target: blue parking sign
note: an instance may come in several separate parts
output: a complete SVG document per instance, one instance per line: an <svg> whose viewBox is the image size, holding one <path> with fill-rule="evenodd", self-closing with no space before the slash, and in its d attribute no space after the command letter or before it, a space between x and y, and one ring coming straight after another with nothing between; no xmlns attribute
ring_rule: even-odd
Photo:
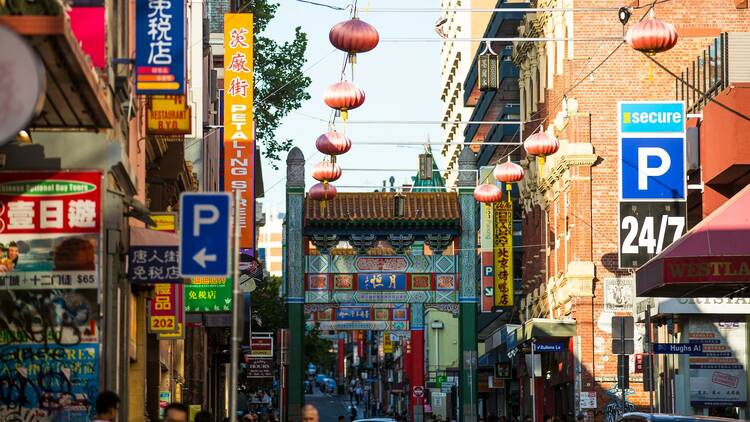
<svg viewBox="0 0 750 422"><path fill-rule="evenodd" d="M686 198L685 147L685 138L621 138L621 200L677 200Z"/></svg>
<svg viewBox="0 0 750 422"><path fill-rule="evenodd" d="M180 255L179 268L183 277L200 277L204 276L225 277L229 276L230 250L231 195L225 192L209 193L186 192L180 196L180 242L179 249Z"/></svg>

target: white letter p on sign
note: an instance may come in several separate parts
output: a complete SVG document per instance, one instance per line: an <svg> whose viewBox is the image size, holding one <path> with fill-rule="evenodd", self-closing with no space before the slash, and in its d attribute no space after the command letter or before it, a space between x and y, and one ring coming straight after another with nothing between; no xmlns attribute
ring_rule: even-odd
<svg viewBox="0 0 750 422"><path fill-rule="evenodd" d="M666 150L656 147L642 147L638 149L638 190L648 190L648 177L657 177L665 174L669 169L671 165L671 159ZM661 160L657 167L648 167L648 161L649 157L657 157Z"/></svg>
<svg viewBox="0 0 750 422"><path fill-rule="evenodd" d="M197 204L194 209L193 236L198 238L200 235L200 229L201 225L209 225L213 224L217 222L219 217L219 211L217 207L213 205L207 204ZM203 211L210 215L203 217L202 215Z"/></svg>

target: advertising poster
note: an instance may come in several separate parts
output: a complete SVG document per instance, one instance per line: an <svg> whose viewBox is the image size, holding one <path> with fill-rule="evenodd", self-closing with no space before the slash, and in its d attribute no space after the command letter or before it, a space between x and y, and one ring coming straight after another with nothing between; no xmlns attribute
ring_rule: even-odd
<svg viewBox="0 0 750 422"><path fill-rule="evenodd" d="M99 363L98 329L96 323L98 312L97 289L99 284L101 212L101 173L84 171L56 171L52 172L0 172L0 322L0 386L0 421L88 421L93 414L93 404L98 393Z"/></svg>
<svg viewBox="0 0 750 422"><path fill-rule="evenodd" d="M513 268L513 244L512 240L513 232L512 209L512 202L508 201L494 203L494 219L495 223L493 237L494 263L494 305L497 307L512 307L514 303Z"/></svg>
<svg viewBox="0 0 750 422"><path fill-rule="evenodd" d="M688 333L690 343L697 343L702 344L702 352L691 354L689 358L690 370L690 397L691 405L695 407L728 406L745 407L747 402L746 343L745 322L716 322L706 318L692 318L689 323Z"/></svg>
<svg viewBox="0 0 750 422"><path fill-rule="evenodd" d="M186 59L185 46L185 2L180 0L162 0L158 1L142 0L136 0L136 94L184 94L185 66Z"/></svg>

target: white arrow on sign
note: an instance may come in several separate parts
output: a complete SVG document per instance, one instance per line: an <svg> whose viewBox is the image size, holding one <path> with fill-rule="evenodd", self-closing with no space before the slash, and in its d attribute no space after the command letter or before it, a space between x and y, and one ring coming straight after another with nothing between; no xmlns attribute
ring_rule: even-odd
<svg viewBox="0 0 750 422"><path fill-rule="evenodd" d="M206 248L204 247L197 253L193 256L193 260L197 263L203 268L206 268L206 262L217 262L217 254L206 254Z"/></svg>

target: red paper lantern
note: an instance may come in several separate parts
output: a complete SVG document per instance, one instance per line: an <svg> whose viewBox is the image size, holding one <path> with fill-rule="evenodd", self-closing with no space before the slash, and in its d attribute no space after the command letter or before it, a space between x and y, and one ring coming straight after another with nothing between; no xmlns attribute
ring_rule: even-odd
<svg viewBox="0 0 750 422"><path fill-rule="evenodd" d="M631 27L628 31L625 38L627 43L634 49L649 54L654 54L667 51L674 47L677 43L678 37L675 27L671 24L652 17L649 17Z"/></svg>
<svg viewBox="0 0 750 422"><path fill-rule="evenodd" d="M318 137L316 141L316 147L320 153L332 156L332 162L335 162L335 156L348 152L351 148L352 143L350 139L341 133L334 131L330 131Z"/></svg>
<svg viewBox="0 0 750 422"><path fill-rule="evenodd" d="M332 162L328 161L322 161L314 165L312 173L312 177L316 180L323 182L332 182L337 180L342 176L342 171L340 167L336 164Z"/></svg>
<svg viewBox="0 0 750 422"><path fill-rule="evenodd" d="M544 165L544 157L551 155L558 151L559 147L559 141L554 137L545 132L538 132L529 136L524 142L524 148L529 155L533 155L539 157L539 164Z"/></svg>
<svg viewBox="0 0 750 422"><path fill-rule="evenodd" d="M505 183L508 191L511 191L511 183L515 183L524 179L524 169L519 165L508 160L509 161L496 165L496 166L493 172L494 177L500 182Z"/></svg>
<svg viewBox="0 0 750 422"><path fill-rule="evenodd" d="M347 81L342 81L329 86L326 90L324 96L324 101L328 106L341 112L342 120L346 121L348 117L348 111L356 108L362 105L365 100L365 92L355 85Z"/></svg>
<svg viewBox="0 0 750 422"><path fill-rule="evenodd" d="M333 185L326 183L317 183L311 187L308 194L308 198L312 200L321 201L325 201L334 199L337 193L336 189Z"/></svg>
<svg viewBox="0 0 750 422"><path fill-rule="evenodd" d="M379 39L379 35L376 29L371 25L355 17L347 21L341 22L333 26L329 33L329 41L338 49L349 53L350 60L353 64L356 60L356 54L366 52L372 50L378 45Z"/></svg>
<svg viewBox="0 0 750 422"><path fill-rule="evenodd" d="M501 188L493 184L480 184L474 189L473 195L476 201L483 203L488 203L499 202L502 198L503 193Z"/></svg>

